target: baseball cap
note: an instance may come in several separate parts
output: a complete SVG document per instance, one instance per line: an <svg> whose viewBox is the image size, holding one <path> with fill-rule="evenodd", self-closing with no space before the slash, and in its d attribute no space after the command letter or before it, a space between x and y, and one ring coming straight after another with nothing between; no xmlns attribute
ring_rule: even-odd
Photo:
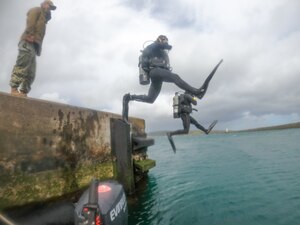
<svg viewBox="0 0 300 225"><path fill-rule="evenodd" d="M53 3L51 0L44 0L43 4L44 3L50 4L49 5L51 10L55 10L57 8Z"/></svg>

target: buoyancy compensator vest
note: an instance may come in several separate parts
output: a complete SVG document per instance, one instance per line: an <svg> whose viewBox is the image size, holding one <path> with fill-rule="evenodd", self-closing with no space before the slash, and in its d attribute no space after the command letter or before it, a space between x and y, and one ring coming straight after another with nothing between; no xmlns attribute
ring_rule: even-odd
<svg viewBox="0 0 300 225"><path fill-rule="evenodd" d="M173 98L173 117L176 118L180 118L181 114L184 113L188 113L188 114L192 113L193 109L190 102L189 98L191 98L191 96L184 94L180 94L180 96L178 92L176 92L174 97Z"/></svg>
<svg viewBox="0 0 300 225"><path fill-rule="evenodd" d="M170 68L170 64L169 57L166 51L161 49L160 54L150 58L149 60L149 64L150 68L158 67L162 68L167 69L169 70Z"/></svg>
<svg viewBox="0 0 300 225"><path fill-rule="evenodd" d="M158 43L154 42L141 51L142 53L139 57L139 64L138 62L139 70L139 74L140 84L145 85L149 84L150 82L149 71L154 68L158 67L163 68L169 70L171 70L169 58L167 51L169 50L164 46L162 46Z"/></svg>

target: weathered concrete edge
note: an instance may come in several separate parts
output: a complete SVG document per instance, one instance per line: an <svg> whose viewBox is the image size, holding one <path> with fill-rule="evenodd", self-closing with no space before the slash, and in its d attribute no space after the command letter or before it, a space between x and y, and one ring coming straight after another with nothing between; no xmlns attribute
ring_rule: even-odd
<svg viewBox="0 0 300 225"><path fill-rule="evenodd" d="M113 179L117 176L114 163L115 159L112 157L110 145L102 145L104 141L108 144L110 140L109 127L105 125L105 131L101 130L100 126L97 127L97 117L92 117L97 114L100 122L102 118L107 125L110 118L121 118L118 114L97 111L79 107L36 99L14 97L8 94L0 93L0 133L5 132L3 140L0 136L0 166L2 171L1 165L7 166L13 170L3 170L0 176L0 208L20 205L55 198L67 194L85 187L93 177L100 179ZM82 160L80 154L75 157L71 154L74 149L72 147L72 142L74 138L82 138L81 133L84 133L84 138L89 137L89 142L96 141L91 152L85 152L85 156ZM36 165L37 162L41 162L46 157L50 158L53 165L60 164L55 170L32 171L32 166ZM144 132L144 120L136 118L129 118L134 125L131 132ZM40 119L45 123L46 128L35 130L30 125L30 119L39 117L40 115L44 117ZM15 142L22 138L30 141L22 148L15 148ZM48 120L53 116L60 117L59 112L67 114L69 110L69 118L65 118L53 120ZM79 129L75 136L65 132L69 127ZM40 113L35 113L35 106L40 106L43 105ZM89 131L85 125L89 118L92 126ZM16 120L5 117L12 114L16 115ZM102 169L104 164L109 164L111 169ZM82 110L83 112L80 117L72 117ZM78 174L82 174L82 168L84 168L84 177ZM43 141L47 139L52 141L52 146L49 145L50 141ZM89 168L98 168L96 171ZM12 142L7 145L7 140ZM12 163L13 158L17 163ZM74 159L79 161L74 164ZM34 148L30 147L33 142ZM41 135L47 138L40 138ZM97 143L101 144L100 149L98 144ZM53 131L55 126L56 132ZM73 109L74 113L70 113ZM56 116L53 112L57 112Z"/></svg>

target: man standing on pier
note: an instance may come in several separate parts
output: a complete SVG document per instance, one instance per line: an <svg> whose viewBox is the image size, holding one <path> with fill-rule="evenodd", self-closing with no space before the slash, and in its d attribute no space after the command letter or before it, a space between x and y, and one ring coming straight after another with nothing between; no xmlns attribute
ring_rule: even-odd
<svg viewBox="0 0 300 225"><path fill-rule="evenodd" d="M36 67L36 55L39 56L41 55L42 45L43 39L46 31L46 27L47 23L51 18L51 10L55 10L56 7L51 0L44 0L39 7L35 7L30 9L27 14L27 21L26 28L24 32L18 45L18 49L19 51L16 63L13 69L11 76L10 84L11 88L11 94L15 96L27 97L27 95L31 89L31 85L35 79Z"/></svg>

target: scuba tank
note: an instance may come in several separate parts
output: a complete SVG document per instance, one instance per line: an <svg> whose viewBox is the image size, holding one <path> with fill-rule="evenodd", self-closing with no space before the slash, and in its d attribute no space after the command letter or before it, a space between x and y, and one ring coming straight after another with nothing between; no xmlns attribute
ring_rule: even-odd
<svg viewBox="0 0 300 225"><path fill-rule="evenodd" d="M180 116L180 105L179 98L179 94L180 93L176 92L174 97L173 98L173 118L179 118Z"/></svg>
<svg viewBox="0 0 300 225"><path fill-rule="evenodd" d="M142 68L142 55L140 55L139 58L139 65L138 63L139 69L139 81L141 85L148 85L150 82L149 74Z"/></svg>

